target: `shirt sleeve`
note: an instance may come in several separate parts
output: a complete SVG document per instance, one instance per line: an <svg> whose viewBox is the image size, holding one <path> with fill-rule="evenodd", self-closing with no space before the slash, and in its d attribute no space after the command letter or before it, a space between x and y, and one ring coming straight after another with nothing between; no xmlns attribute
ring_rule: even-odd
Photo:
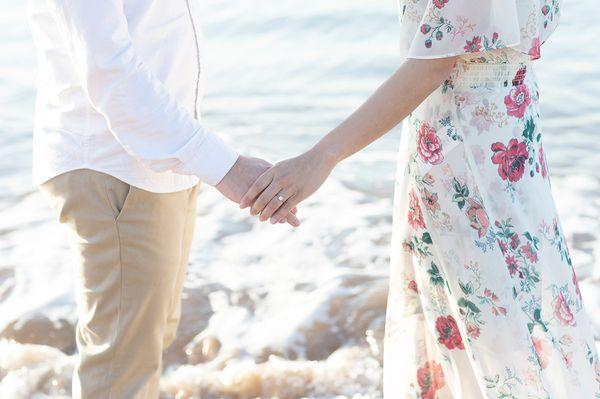
<svg viewBox="0 0 600 399"><path fill-rule="evenodd" d="M494 50L506 47L518 46L520 42L520 28L516 0L421 0L427 2L421 21L410 44L407 57L424 59L449 57Z"/></svg>
<svg viewBox="0 0 600 399"><path fill-rule="evenodd" d="M212 186L218 184L237 160L238 154L216 135L201 125L170 93L161 81L157 79L137 55L130 36L122 0L48 0L60 31L65 40L76 71L93 107L105 117L112 133L128 153L145 163L152 169L159 172L170 170L178 173L195 175Z"/></svg>

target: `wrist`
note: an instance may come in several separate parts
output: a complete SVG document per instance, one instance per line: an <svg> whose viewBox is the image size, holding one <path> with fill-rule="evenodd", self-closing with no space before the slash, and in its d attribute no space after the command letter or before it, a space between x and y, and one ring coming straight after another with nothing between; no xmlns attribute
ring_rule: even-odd
<svg viewBox="0 0 600 399"><path fill-rule="evenodd" d="M227 188L230 184L233 178L238 172L240 165L243 161L244 157L239 154L227 172L215 186L219 190Z"/></svg>
<svg viewBox="0 0 600 399"><path fill-rule="evenodd" d="M321 166L329 170L333 170L338 163L342 160L339 155L334 151L321 143L318 143L312 148L307 152L312 161Z"/></svg>

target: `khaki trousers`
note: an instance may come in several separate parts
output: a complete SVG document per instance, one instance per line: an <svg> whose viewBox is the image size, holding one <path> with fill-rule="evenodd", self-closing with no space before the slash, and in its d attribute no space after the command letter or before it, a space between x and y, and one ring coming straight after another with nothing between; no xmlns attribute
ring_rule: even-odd
<svg viewBox="0 0 600 399"><path fill-rule="evenodd" d="M59 215L60 222L68 227L71 243L76 257L75 280L75 293L79 319L76 328L76 342L79 353L75 367L72 389L73 398L93 399L98 398L158 398L162 363L162 351L174 340L181 313L181 294L194 228L197 187L175 193L155 194L129 185L109 175L86 169L80 169L62 174L43 184L41 188Z"/></svg>

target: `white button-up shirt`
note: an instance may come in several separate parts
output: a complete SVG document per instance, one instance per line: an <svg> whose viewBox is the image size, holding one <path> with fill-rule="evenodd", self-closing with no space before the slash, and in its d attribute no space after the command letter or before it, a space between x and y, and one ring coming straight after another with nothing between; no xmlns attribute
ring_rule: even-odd
<svg viewBox="0 0 600 399"><path fill-rule="evenodd" d="M57 175L74 169L87 168L106 173L137 187L154 192L173 192L191 187L201 180L216 186L237 160L238 154L198 122L199 104L202 93L200 32L197 0L29 0L29 12L32 31L38 54L38 92L35 117L33 174L34 184L40 184Z"/></svg>

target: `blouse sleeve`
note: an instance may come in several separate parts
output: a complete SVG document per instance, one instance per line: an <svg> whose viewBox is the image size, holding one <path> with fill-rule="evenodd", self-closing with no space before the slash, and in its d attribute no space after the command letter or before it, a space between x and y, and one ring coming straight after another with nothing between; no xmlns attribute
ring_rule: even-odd
<svg viewBox="0 0 600 399"><path fill-rule="evenodd" d="M433 58L440 58L481 52L519 45L520 41L520 28L516 0L422 0L427 2L423 16L410 45L407 57L424 59Z"/></svg>

